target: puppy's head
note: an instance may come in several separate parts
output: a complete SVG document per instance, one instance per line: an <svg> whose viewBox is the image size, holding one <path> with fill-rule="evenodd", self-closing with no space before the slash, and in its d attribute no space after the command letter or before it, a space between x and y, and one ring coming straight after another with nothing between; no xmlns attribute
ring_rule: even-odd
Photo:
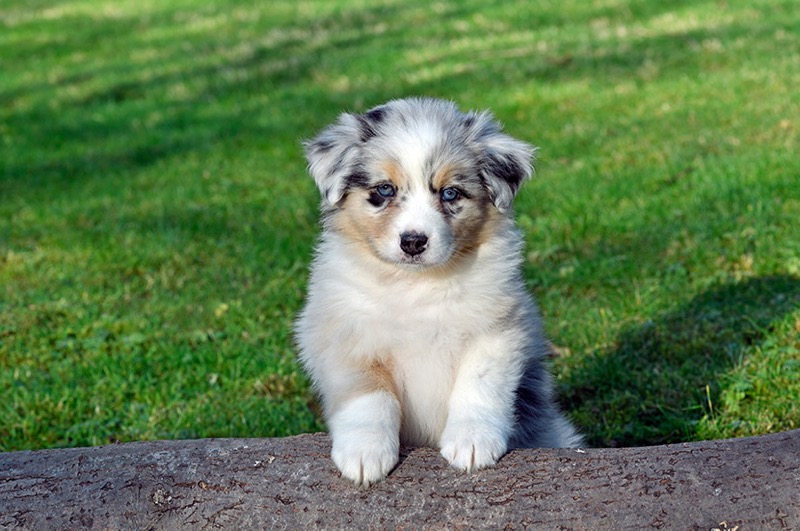
<svg viewBox="0 0 800 531"><path fill-rule="evenodd" d="M311 174L320 190L326 227L341 233L383 261L408 268L429 268L443 266L477 248L491 231L492 221L507 213L520 186L532 173L532 147L505 134L489 112L460 112L453 103L432 99L393 100L362 114L342 114L338 121L304 144Z"/></svg>

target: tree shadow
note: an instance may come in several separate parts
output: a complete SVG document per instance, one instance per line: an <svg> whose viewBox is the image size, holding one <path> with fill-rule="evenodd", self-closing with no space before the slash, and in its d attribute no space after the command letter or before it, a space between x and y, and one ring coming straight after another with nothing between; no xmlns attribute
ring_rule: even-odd
<svg viewBox="0 0 800 531"><path fill-rule="evenodd" d="M800 279L787 275L776 275L718 285L704 292L676 311L622 332L613 346L589 356L573 370L564 383L563 397L565 408L573 412L580 425L603 425L590 440L592 446L634 446L678 442L689 439L696 423L706 414L708 400L715 401L719 391L717 384L720 375L742 361L748 350L759 345L773 332L776 323L800 307Z"/></svg>
<svg viewBox="0 0 800 531"><path fill-rule="evenodd" d="M19 81L0 92L0 115L9 141L0 178L0 191L10 197L23 194L35 202L36 189L52 187L63 189L91 179L125 181L131 174L165 159L203 152L220 143L252 142L253 138L293 140L312 134L340 110L409 94L428 94L458 99L463 87L475 82L506 85L531 82L554 83L589 78L608 81L636 79L643 64L656 63L675 74L705 67L690 43L719 39L726 42L754 32L746 25L721 24L712 28L640 37L629 46L540 53L533 38L510 47L501 39L487 39L480 54L471 47L440 46L456 35L432 32L436 19L425 20L429 43L409 38L406 24L421 23L400 6L377 6L369 8L349 8L316 17L289 21L285 27L265 25L266 37L253 42L230 42L226 37L188 30L155 45L140 36L139 29L173 29L180 9L171 7L151 13L105 19L83 14L67 14L56 22L79 30L63 35L57 31L44 43L32 40L1 50L8 59L39 56L42 48L59 50L68 64L74 55L97 47L123 50L145 47L144 59L120 60L100 54L102 61L66 68L45 80ZM524 20L507 21L514 32L607 20L610 25L643 6L585 7L566 13L556 5L539 7ZM315 78L343 65L327 57L352 57L356 64L377 49L388 49L387 60L369 73L367 82L357 81L358 71L347 66L340 77L358 85L346 90L335 90ZM468 21L503 2L443 4L439 19ZM443 48L428 62L418 63L407 55L408 49L429 45ZM688 3L646 7L651 18ZM425 68L443 72L424 79L403 76ZM464 69L435 69L437 63L454 63ZM299 146L295 154L299 176L303 166ZM208 59L216 54L231 55L230 59ZM503 102L486 102L487 106L502 108ZM231 53L237 46L249 52ZM31 27L44 21L30 21Z"/></svg>
<svg viewBox="0 0 800 531"><path fill-rule="evenodd" d="M544 84L584 78L629 79L648 61L664 64L676 72L703 67L689 43L716 38L727 40L753 33L751 27L729 25L668 35L642 37L629 47L608 48L602 51L539 53L533 40L510 50L502 41L487 40L484 51L476 55L474 48L445 47L435 60L419 65L402 53L425 44L409 39L406 27L395 21L418 22L401 7L379 6L347 9L315 18L293 21L285 27L265 27L276 35L242 47L250 49L228 60L207 60L216 53L229 54L234 45L222 38L188 30L158 45L146 60L127 62L104 57L104 62L65 69L65 73L51 75L52 81L19 82L0 92L0 108L10 109L3 119L16 151L30 151L31 156L7 156L0 177L1 182L24 181L24 187L42 186L135 171L169 157L204 151L209 145L238 138L296 137L310 134L329 120L317 118L321 112L332 115L359 102L379 103L388 98L411 94L428 94L457 99L464 86L475 81L507 85L536 79ZM153 44L139 40L138 29L173 28L179 9L171 8L145 15L127 15L112 19L73 14L58 19L61 24L81 30L44 42L30 41L3 52L34 57L57 43L68 63L70 54L100 47L126 49ZM380 48L399 52L369 75L371 80L346 91L332 90L314 78L331 66L325 59L332 55L362 58ZM624 8L588 7L566 15L556 6L538 8L529 20L513 21L514 31L527 30L527 26L545 28L622 17ZM447 4L439 19L468 20L503 2ZM402 80L402 74L450 62L466 67L459 74L445 67L441 74L425 80ZM285 110L259 108L257 94L283 93ZM651 17L676 7L675 2L663 7L648 7ZM458 35L443 34L429 38L433 46ZM358 73L350 68L340 74L353 83ZM21 99L33 97L37 104L20 104ZM382 22L387 28L379 32L370 30ZM242 105L220 105L235 99ZM486 102L496 108L503 102ZM272 120L263 120L264 114L272 114ZM193 97L181 96L186 89ZM433 18L424 25L436 25Z"/></svg>

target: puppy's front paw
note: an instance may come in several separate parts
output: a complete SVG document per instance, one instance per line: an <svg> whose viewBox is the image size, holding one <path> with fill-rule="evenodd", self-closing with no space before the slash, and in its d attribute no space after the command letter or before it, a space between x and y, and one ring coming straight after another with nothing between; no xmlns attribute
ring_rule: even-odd
<svg viewBox="0 0 800 531"><path fill-rule="evenodd" d="M478 423L470 423L464 422L453 425L448 424L440 439L441 453L453 467L463 471L470 472L493 465L507 452L507 437L498 431L488 426L483 426Z"/></svg>
<svg viewBox="0 0 800 531"><path fill-rule="evenodd" d="M400 413L399 404L393 396L385 392L376 392L353 399L331 417L329 424L333 441L332 450L332 458L344 477L361 486L367 486L386 477L399 459L399 435Z"/></svg>
<svg viewBox="0 0 800 531"><path fill-rule="evenodd" d="M366 487L385 478L396 464L399 456L399 440L397 434L389 434L381 431L358 430L342 434L333 440L332 458L344 477L358 485Z"/></svg>

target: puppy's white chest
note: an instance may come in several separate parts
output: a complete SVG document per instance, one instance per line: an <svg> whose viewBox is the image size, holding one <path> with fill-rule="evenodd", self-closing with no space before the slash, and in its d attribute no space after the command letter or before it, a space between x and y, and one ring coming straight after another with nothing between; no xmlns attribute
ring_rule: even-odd
<svg viewBox="0 0 800 531"><path fill-rule="evenodd" d="M407 444L420 445L436 445L447 421L448 407L454 383L457 353L448 351L431 349L426 351L418 351L412 356L404 356L402 351L397 358L394 372L402 413L401 439Z"/></svg>
<svg viewBox="0 0 800 531"><path fill-rule="evenodd" d="M401 437L405 443L419 445L436 445L447 420L448 407L455 377L471 334L468 327L459 320L457 308L440 303L436 304L423 304L385 314L383 336L392 338L391 343L386 345L388 364L391 368L401 405L402 415Z"/></svg>

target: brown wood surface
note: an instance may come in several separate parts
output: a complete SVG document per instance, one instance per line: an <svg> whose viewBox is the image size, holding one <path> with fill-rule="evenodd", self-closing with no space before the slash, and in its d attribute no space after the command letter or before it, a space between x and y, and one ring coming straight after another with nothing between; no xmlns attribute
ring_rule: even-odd
<svg viewBox="0 0 800 531"><path fill-rule="evenodd" d="M278 439L219 439L130 443L100 447L0 454L0 529L263 529L286 528L368 529L466 528L513 529L725 529L729 530L800 529L800 430L759 437L640 448L519 450L509 453L493 468L469 475L451 470L435 450L423 448L404 451L399 465L386 480L364 491L341 479L329 458L330 443L327 435L317 434Z"/></svg>

